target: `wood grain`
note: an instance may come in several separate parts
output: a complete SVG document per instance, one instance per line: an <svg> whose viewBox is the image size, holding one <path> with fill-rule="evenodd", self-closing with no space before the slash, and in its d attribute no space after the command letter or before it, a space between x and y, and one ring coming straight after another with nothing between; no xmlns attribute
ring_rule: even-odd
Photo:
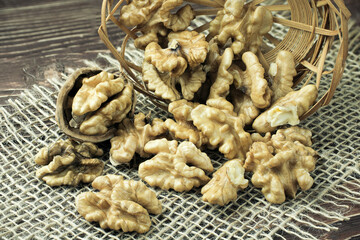
<svg viewBox="0 0 360 240"><path fill-rule="evenodd" d="M102 52L109 53L108 49L103 44L97 34L97 29L100 23L101 0L64 0L60 1L40 0L0 0L0 106L5 105L8 98L17 96L25 89L29 89L34 83L46 85L45 79L63 72L70 68L75 69L84 66L83 59L94 60L98 54ZM360 209L356 208L349 212L350 221L334 222L333 225L339 227L339 231L327 233L319 239L354 239L360 236ZM360 0L345 0L356 20L360 23ZM115 26L109 28L110 36L119 39L121 35Z"/></svg>
<svg viewBox="0 0 360 240"><path fill-rule="evenodd" d="M100 12L101 2L96 0L62 1L46 1L34 0L28 1L24 4L20 1L3 1L0 10L0 70L1 74L0 83L0 105L6 104L6 99L11 96L16 96L24 89L28 88L35 83L41 84L45 84L45 74L67 71L65 68L77 68L83 66L83 59L94 59L99 52L109 52L98 37L97 30L100 20Z"/></svg>

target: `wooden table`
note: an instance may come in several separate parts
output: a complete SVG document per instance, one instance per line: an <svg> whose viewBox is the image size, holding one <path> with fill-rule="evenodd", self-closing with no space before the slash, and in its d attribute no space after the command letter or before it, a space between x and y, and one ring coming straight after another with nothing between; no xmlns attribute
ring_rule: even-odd
<svg viewBox="0 0 360 240"><path fill-rule="evenodd" d="M100 52L110 53L98 37L97 30L100 20L101 0L63 0L59 1L41 0L29 0L25 1L15 0L0 0L0 105L6 105L6 100L11 97L15 97L34 84L46 85L46 79L62 72L66 72L68 68L78 68L84 66L83 59L93 60ZM347 214L351 217L349 221L332 223L339 227L339 231L327 233L320 239L360 239L360 208L354 208ZM354 18L360 23L360 1L354 0L346 0L347 4L352 12Z"/></svg>

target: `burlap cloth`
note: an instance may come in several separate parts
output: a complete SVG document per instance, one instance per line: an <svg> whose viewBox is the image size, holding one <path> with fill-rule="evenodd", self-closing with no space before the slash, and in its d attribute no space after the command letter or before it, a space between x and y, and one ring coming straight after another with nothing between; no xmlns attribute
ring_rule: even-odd
<svg viewBox="0 0 360 240"><path fill-rule="evenodd" d="M76 212L74 201L79 192L94 191L89 183L75 187L68 186L60 187L50 187L35 177L35 171L39 168L32 159L39 149L65 137L58 128L54 118L56 97L64 79L48 79L52 87L34 86L32 90L24 91L19 99L10 99L8 106L0 108L0 170L1 174L0 185L0 239L151 239L271 239L275 237L282 238L316 239L320 234L337 229L329 222L348 219L344 216L352 206L360 204L359 158L360 150L360 118L359 114L360 96L360 37L360 28L350 24L349 56L343 78L329 106L323 107L300 125L312 130L314 139L313 148L317 150L320 157L317 162L315 170L310 175L315 179L311 189L305 192L299 191L295 199L289 199L281 205L269 204L259 190L250 185L245 191L239 191L237 199L223 207L211 205L202 201L199 189L184 193L154 189L163 205L163 214L151 217L153 225L147 234L128 233L101 229L97 223L89 223ZM105 162L104 174L121 174L127 179L140 180L137 171L138 161L116 167L112 166L107 155L102 158ZM165 118L166 113L162 112L143 96L138 95L137 111L147 112L152 110L153 116ZM208 153L216 170L225 161L220 154L214 151ZM107 62L107 70L118 70L118 63L109 56L101 55L102 63ZM135 51L127 51L127 57L140 63L142 55ZM276 25L273 30L281 35L285 31ZM334 64L335 50L326 62ZM96 65L96 62L87 62L88 65Z"/></svg>

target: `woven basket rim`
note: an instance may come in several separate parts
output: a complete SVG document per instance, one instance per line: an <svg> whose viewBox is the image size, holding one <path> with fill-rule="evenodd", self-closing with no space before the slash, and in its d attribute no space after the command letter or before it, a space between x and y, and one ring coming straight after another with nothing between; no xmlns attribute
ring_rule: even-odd
<svg viewBox="0 0 360 240"><path fill-rule="evenodd" d="M340 81L345 68L345 63L348 51L348 21L351 15L350 11L346 7L343 0L321 0L317 1L313 0L287 0L288 4L270 5L265 5L270 1L262 0L254 0L246 4L262 5L272 12L285 11L290 11L291 20L274 16L274 23L280 24L290 29L282 40L277 39L268 33L264 36L277 47L266 53L258 52L259 59L266 71L279 50L289 50L294 53L298 73L294 80L294 87L302 82L304 87L311 79L316 74L316 85L319 89L321 82L321 78L325 75L332 74L332 78L327 90L311 108L299 118L304 119L316 112L321 107L329 104ZM135 90L150 97L155 104L165 110L167 110L167 105L163 100L147 90L146 85L136 77L133 71L141 72L141 67L125 59L125 54L127 42L131 38L136 38L137 28L129 29L118 20L115 16L124 4L124 0L120 0L115 5L112 0L103 0L101 11L101 22L98 33L105 45L119 62L122 68L121 71L125 71L129 77L134 83ZM206 9L195 9L196 15L215 15L217 11L223 7L225 0L185 0L184 3L191 3L206 6ZM122 43L120 53L109 39L107 28L107 23L111 21L126 33ZM337 54L333 69L329 71L324 71L326 57L329 52L336 37L340 40L340 44ZM303 46L295 51L291 47L294 42L289 40L296 38L293 36L300 36L302 40L302 45L307 38L307 45ZM207 29L209 24L208 23L193 30L200 32ZM127 0L125 4L131 2Z"/></svg>

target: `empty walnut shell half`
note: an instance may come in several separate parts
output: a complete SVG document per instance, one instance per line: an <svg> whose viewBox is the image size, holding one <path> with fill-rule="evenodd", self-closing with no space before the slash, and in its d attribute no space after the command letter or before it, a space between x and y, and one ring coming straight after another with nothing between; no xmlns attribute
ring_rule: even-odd
<svg viewBox="0 0 360 240"><path fill-rule="evenodd" d="M83 85L83 81L86 77L88 79L96 75L100 74L102 70L98 68L80 68L71 75L69 77L65 83L62 87L58 95L56 106L56 120L61 130L69 137L79 141L86 142L94 142L92 143L102 142L111 139L115 134L116 128L114 123L106 127L104 131L100 133L90 134L86 134L80 130L79 126L75 126L70 122L74 121L73 110L73 100L75 96L79 90ZM128 83L127 86L132 92L131 100L130 100L130 105L134 106L135 102L134 100L135 96L130 83ZM107 103L112 101L113 97L109 96L108 100L106 102L102 103L99 109L106 105ZM90 116L97 111L93 111L85 115L81 116L86 119L89 115ZM133 107L127 107L127 111L122 115L127 115L130 109L133 109ZM90 95L96 95L95 93Z"/></svg>

